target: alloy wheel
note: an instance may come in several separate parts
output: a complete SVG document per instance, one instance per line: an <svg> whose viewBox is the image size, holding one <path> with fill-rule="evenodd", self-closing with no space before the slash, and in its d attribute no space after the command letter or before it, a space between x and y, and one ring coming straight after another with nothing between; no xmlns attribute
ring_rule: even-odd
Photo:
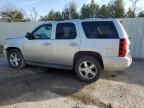
<svg viewBox="0 0 144 108"><path fill-rule="evenodd" d="M11 65L14 67L18 67L20 64L21 59L20 59L19 55L15 52L12 52L9 56L9 60Z"/></svg>
<svg viewBox="0 0 144 108"><path fill-rule="evenodd" d="M97 69L95 64L89 61L83 61L79 66L79 72L82 77L89 80L89 79L93 79L97 74Z"/></svg>

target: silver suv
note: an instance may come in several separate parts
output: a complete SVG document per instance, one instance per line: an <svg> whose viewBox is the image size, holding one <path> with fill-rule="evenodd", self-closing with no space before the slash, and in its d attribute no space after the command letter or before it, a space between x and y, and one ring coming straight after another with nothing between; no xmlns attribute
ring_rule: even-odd
<svg viewBox="0 0 144 108"><path fill-rule="evenodd" d="M4 46L4 51L9 63L11 67L19 69L27 65L25 64L40 66L55 68L72 70L73 69L75 70L76 74L82 81L88 82L97 81L100 76L102 70L109 71L121 71L129 67L132 63L132 59L129 54L130 52L129 48L130 42L128 36L119 20L115 19L92 18L94 19L82 19L57 21L47 22L43 24L38 27L33 31L31 33L27 33L25 37L11 38L6 40Z"/></svg>

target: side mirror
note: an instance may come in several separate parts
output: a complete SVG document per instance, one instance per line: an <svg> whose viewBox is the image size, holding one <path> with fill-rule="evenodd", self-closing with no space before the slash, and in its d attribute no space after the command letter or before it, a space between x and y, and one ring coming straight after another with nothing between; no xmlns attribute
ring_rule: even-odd
<svg viewBox="0 0 144 108"><path fill-rule="evenodd" d="M32 36L32 34L28 32L25 36L26 38L30 40Z"/></svg>

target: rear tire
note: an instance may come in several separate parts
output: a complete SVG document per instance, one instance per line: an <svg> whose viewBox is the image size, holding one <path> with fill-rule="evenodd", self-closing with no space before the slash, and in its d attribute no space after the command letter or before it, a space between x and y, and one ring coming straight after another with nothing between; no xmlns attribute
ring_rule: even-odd
<svg viewBox="0 0 144 108"><path fill-rule="evenodd" d="M75 70L76 74L80 80L85 82L90 83L98 80L99 79L101 74L102 68L99 61L95 58L91 56L86 56L79 58L76 63L75 66Z"/></svg>
<svg viewBox="0 0 144 108"><path fill-rule="evenodd" d="M8 55L7 56L9 64L12 68L19 69L23 68L23 66L24 68L26 64L24 59L21 53L18 49L13 49L9 51L8 50Z"/></svg>

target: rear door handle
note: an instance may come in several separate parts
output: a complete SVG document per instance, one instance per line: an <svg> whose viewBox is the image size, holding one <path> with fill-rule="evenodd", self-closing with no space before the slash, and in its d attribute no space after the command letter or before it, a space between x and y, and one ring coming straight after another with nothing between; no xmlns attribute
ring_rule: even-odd
<svg viewBox="0 0 144 108"><path fill-rule="evenodd" d="M70 46L77 46L77 43L73 43L75 42L71 43L70 42Z"/></svg>
<svg viewBox="0 0 144 108"><path fill-rule="evenodd" d="M49 46L51 44L47 42L44 42L43 45L45 46Z"/></svg>

